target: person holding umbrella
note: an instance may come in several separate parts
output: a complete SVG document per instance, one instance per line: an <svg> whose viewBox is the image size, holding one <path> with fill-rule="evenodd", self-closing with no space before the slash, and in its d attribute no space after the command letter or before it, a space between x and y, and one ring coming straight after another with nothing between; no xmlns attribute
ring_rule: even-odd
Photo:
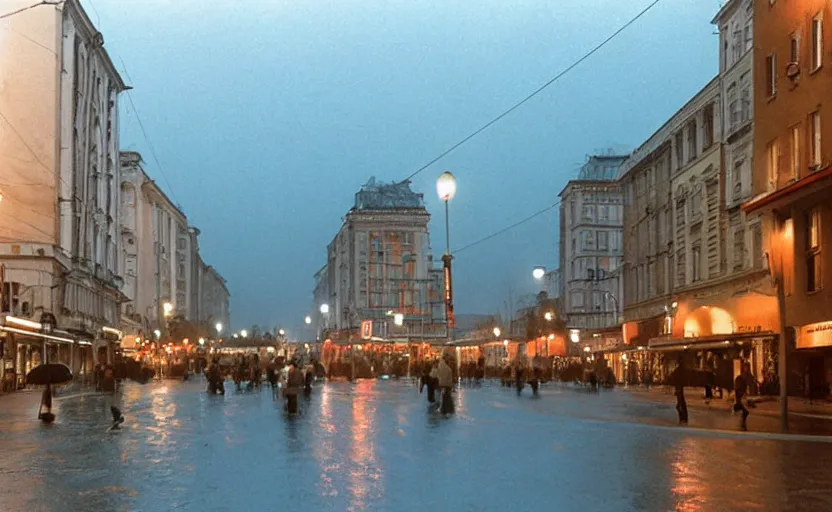
<svg viewBox="0 0 832 512"><path fill-rule="evenodd" d="M36 367L29 372L26 377L26 381L30 384L45 386L41 399L38 415L38 419L46 423L52 423L55 419L55 415L51 412L52 402L52 385L58 385L65 384L72 381L73 377L68 366L61 364L43 364Z"/></svg>

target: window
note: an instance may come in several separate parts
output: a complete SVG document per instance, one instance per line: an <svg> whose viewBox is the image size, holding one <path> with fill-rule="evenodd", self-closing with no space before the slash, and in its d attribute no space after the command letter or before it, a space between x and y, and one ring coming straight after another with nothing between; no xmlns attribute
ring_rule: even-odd
<svg viewBox="0 0 832 512"><path fill-rule="evenodd" d="M691 197L690 208L690 214L691 222L695 222L701 219L702 195L702 190L701 185L697 185Z"/></svg>
<svg viewBox="0 0 832 512"><path fill-rule="evenodd" d="M761 226L759 223L752 226L752 268L759 269L763 267L763 239Z"/></svg>
<svg viewBox="0 0 832 512"><path fill-rule="evenodd" d="M573 292L571 297L572 307L575 309L582 309L584 305L584 301L583 292L577 291Z"/></svg>
<svg viewBox="0 0 832 512"><path fill-rule="evenodd" d="M746 121L751 119L751 83L750 72L747 72L741 76L740 83L741 92L740 95L740 117L741 121Z"/></svg>
<svg viewBox="0 0 832 512"><path fill-rule="evenodd" d="M811 59L812 71L816 70L822 66L822 52L823 48L822 41L822 18L819 13L812 21L812 38Z"/></svg>
<svg viewBox="0 0 832 512"><path fill-rule="evenodd" d="M599 206L598 215L599 222L600 221L604 221L605 222L609 220L609 207L607 206Z"/></svg>
<svg viewBox="0 0 832 512"><path fill-rule="evenodd" d="M780 154L778 142L776 140L769 143L767 150L767 175L768 185L767 190L772 191L776 189L779 172L779 164Z"/></svg>
<svg viewBox="0 0 832 512"><path fill-rule="evenodd" d="M750 20L746 22L744 29L744 35L745 51L749 51L753 46L753 36L751 24Z"/></svg>
<svg viewBox="0 0 832 512"><path fill-rule="evenodd" d="M733 34L732 50L732 54L733 62L736 62L741 56L744 45L743 40L743 32L737 27Z"/></svg>
<svg viewBox="0 0 832 512"><path fill-rule="evenodd" d="M730 126L733 128L739 122L740 114L740 106L737 99L737 85L733 82L728 88L727 93L729 109L728 113L729 117Z"/></svg>
<svg viewBox="0 0 832 512"><path fill-rule="evenodd" d="M794 33L791 37L790 44L790 62L795 63L799 63L799 45L800 39L798 33Z"/></svg>
<svg viewBox="0 0 832 512"><path fill-rule="evenodd" d="M821 122L820 113L816 111L810 114L810 149L811 165L814 171L821 165Z"/></svg>
<svg viewBox="0 0 832 512"><path fill-rule="evenodd" d="M582 211L582 219L586 221L593 221L594 219L594 206L588 205L584 205Z"/></svg>
<svg viewBox="0 0 832 512"><path fill-rule="evenodd" d="M773 97L776 93L776 56L772 54L766 57L766 93L768 97Z"/></svg>
<svg viewBox="0 0 832 512"><path fill-rule="evenodd" d="M587 280L591 281L595 279L595 273L594 269L590 269L592 268L586 270Z"/></svg>
<svg viewBox="0 0 832 512"><path fill-rule="evenodd" d="M606 231L597 231L597 245L599 251L607 251L609 244L609 233Z"/></svg>
<svg viewBox="0 0 832 512"><path fill-rule="evenodd" d="M676 158L677 168L681 168L685 163L684 158L683 135L681 131L675 135L675 140Z"/></svg>
<svg viewBox="0 0 832 512"><path fill-rule="evenodd" d="M701 246L694 246L692 249L691 260L692 258L692 270L691 268L692 281L695 282L701 280Z"/></svg>
<svg viewBox="0 0 832 512"><path fill-rule="evenodd" d="M709 148L713 143L714 121L714 107L712 103L705 108L703 116L703 125L702 129L703 133L703 148Z"/></svg>
<svg viewBox="0 0 832 512"><path fill-rule="evenodd" d="M734 232L733 241L733 266L734 270L740 270L744 267L745 255L745 234L744 230L740 228Z"/></svg>
<svg viewBox="0 0 832 512"><path fill-rule="evenodd" d="M589 250L594 250L594 244L595 240L591 231L581 231L580 235L581 239L582 246L582 250L586 251Z"/></svg>
<svg viewBox="0 0 832 512"><path fill-rule="evenodd" d="M742 169L744 164L744 160L737 160L734 164L733 170L731 178L731 182L733 187L732 194L732 198L735 199L739 198L741 196L742 186Z"/></svg>
<svg viewBox="0 0 832 512"><path fill-rule="evenodd" d="M820 226L821 221L819 208L814 208L807 213L806 220L806 243L807 251L806 255L807 267L807 292L814 292L821 289L822 276L821 271L821 244L820 239L821 235Z"/></svg>
<svg viewBox="0 0 832 512"><path fill-rule="evenodd" d="M691 120L688 124L687 129L688 161L692 161L696 158L698 149L697 144L697 126L695 120Z"/></svg>
<svg viewBox="0 0 832 512"><path fill-rule="evenodd" d="M799 177L800 159L800 143L801 145L800 134L801 129L800 125L796 125L791 128L790 147L791 151L790 160L790 178L795 179Z"/></svg>

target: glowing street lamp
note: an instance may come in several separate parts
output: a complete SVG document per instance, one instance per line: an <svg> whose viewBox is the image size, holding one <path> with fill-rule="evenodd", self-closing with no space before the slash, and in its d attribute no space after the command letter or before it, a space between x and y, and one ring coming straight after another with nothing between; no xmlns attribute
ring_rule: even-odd
<svg viewBox="0 0 832 512"><path fill-rule="evenodd" d="M198 342L200 346L203 346L205 343L205 339L203 338L199 338Z"/></svg>
<svg viewBox="0 0 832 512"><path fill-rule="evenodd" d="M534 268L532 272L532 276L537 280L541 280L545 275L546 271L545 267L539 266L538 266Z"/></svg>
<svg viewBox="0 0 832 512"><path fill-rule="evenodd" d="M457 186L455 178L450 172L445 171L438 178L436 184L436 188L439 199L445 202L446 251L442 258L444 266L444 296L446 308L446 329L449 342L453 340L454 317L453 308L453 292L451 275L451 265L452 257L450 247L449 222L449 202L455 195Z"/></svg>
<svg viewBox="0 0 832 512"><path fill-rule="evenodd" d="M394 324L397 326L402 326L404 321L404 315L401 313L398 313L394 314Z"/></svg>
<svg viewBox="0 0 832 512"><path fill-rule="evenodd" d="M159 329L155 329L153 332L156 338L159 339L161 336L161 331Z"/></svg>
<svg viewBox="0 0 832 512"><path fill-rule="evenodd" d="M246 338L248 334L247 330L244 329L240 331L240 334L242 338Z"/></svg>
<svg viewBox="0 0 832 512"><path fill-rule="evenodd" d="M321 314L325 314L324 315L328 314L330 309L328 304L324 303L325 304L321 304L320 309Z"/></svg>
<svg viewBox="0 0 832 512"><path fill-rule="evenodd" d="M305 322L305 324L309 325L312 323L312 319L311 316L307 315L304 320Z"/></svg>
<svg viewBox="0 0 832 512"><path fill-rule="evenodd" d="M493 333L495 337L495 338L499 338L501 334L501 331L500 327L496 327L496 325L493 329Z"/></svg>
<svg viewBox="0 0 832 512"><path fill-rule="evenodd" d="M552 321L554 318L554 314L550 311L546 311L544 315L545 320L550 321Z"/></svg>
<svg viewBox="0 0 832 512"><path fill-rule="evenodd" d="M285 336L286 333L284 329L280 328L282 329L279 329L278 334L281 336Z"/></svg>
<svg viewBox="0 0 832 512"><path fill-rule="evenodd" d="M569 333L570 341L574 343L576 343L580 342L580 330L578 329L570 329Z"/></svg>
<svg viewBox="0 0 832 512"><path fill-rule="evenodd" d="M166 302L164 303L163 304L163 312L165 317L168 317L172 315L173 309L173 304L170 302Z"/></svg>
<svg viewBox="0 0 832 512"><path fill-rule="evenodd" d="M217 322L215 326L215 328L217 332L218 336L222 331L223 329L223 325L221 322Z"/></svg>

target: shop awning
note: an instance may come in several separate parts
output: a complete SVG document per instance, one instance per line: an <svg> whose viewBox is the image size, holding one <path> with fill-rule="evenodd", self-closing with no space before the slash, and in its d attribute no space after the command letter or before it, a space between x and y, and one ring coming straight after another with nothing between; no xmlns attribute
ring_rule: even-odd
<svg viewBox="0 0 832 512"><path fill-rule="evenodd" d="M778 336L775 332L760 332L758 333L745 333L726 335L720 335L692 338L669 339L665 337L655 338L649 340L649 349L652 351L670 351L701 350L726 348L730 348L757 339L771 339Z"/></svg>
<svg viewBox="0 0 832 512"><path fill-rule="evenodd" d="M70 337L69 332L62 336L63 333L56 333L54 332L50 334L39 332L20 329L8 326L0 326L0 331L18 334L42 339L50 342L71 344L76 343L74 339Z"/></svg>

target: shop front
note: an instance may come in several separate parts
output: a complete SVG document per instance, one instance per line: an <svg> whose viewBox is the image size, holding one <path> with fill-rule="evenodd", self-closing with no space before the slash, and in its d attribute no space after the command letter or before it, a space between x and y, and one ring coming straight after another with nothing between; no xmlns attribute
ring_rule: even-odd
<svg viewBox="0 0 832 512"><path fill-rule="evenodd" d="M681 361L695 369L715 372L721 387L732 387L733 378L740 373L744 363L750 364L754 381L762 388L769 389L776 380L776 343L779 335L777 321L778 317L777 300L764 279L752 277L746 281L712 288L680 297L672 310L668 311L666 322L670 334L652 338L649 342L650 351L662 354L658 380L663 380Z"/></svg>
<svg viewBox="0 0 832 512"><path fill-rule="evenodd" d="M829 393L832 386L832 321L825 321L801 326L795 330L795 352L794 363L790 365L793 376L789 383L790 394L799 392L803 395L811 397L826 397Z"/></svg>
<svg viewBox="0 0 832 512"><path fill-rule="evenodd" d="M26 387L26 374L38 365L49 363L62 363L72 368L75 341L69 333L53 329L53 324L46 322L38 322L12 316L5 316L0 327L0 333L3 343L3 391L12 391Z"/></svg>

